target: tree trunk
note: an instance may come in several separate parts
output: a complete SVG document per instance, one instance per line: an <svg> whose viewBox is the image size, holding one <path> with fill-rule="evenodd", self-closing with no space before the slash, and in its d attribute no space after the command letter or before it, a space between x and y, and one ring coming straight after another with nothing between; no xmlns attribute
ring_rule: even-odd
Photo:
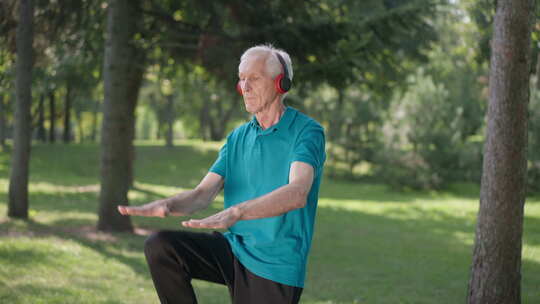
<svg viewBox="0 0 540 304"><path fill-rule="evenodd" d="M170 148L174 147L173 139L174 135L174 132L173 127L175 119L174 118L175 115L174 110L174 100L173 95L168 95L167 97L166 95L167 103L167 114L166 112L167 122L166 143L166 147Z"/></svg>
<svg viewBox="0 0 540 304"><path fill-rule="evenodd" d="M21 0L19 10L19 22L17 26L16 41L17 54L16 61L16 101L14 125L13 147L9 192L8 217L28 218L28 182L31 140L31 113L30 113L32 97L31 87L32 81L33 51L32 47L33 41L33 0Z"/></svg>
<svg viewBox="0 0 540 304"><path fill-rule="evenodd" d="M64 125L63 142L68 144L71 140L71 119L72 89L71 84L69 81L67 82L65 99L64 118Z"/></svg>
<svg viewBox="0 0 540 304"><path fill-rule="evenodd" d="M82 143L84 142L84 130L82 122L82 114L81 110L75 109L74 113L78 131L79 141L77 142Z"/></svg>
<svg viewBox="0 0 540 304"><path fill-rule="evenodd" d="M237 110L238 98L234 98L230 104L230 106L227 110L223 108L223 102L219 101L216 103L215 108L217 110L217 114L212 116L208 110L207 112L208 120L207 125L210 131L210 139L213 141L218 141L222 140L225 136L225 132L227 131L226 127L233 113Z"/></svg>
<svg viewBox="0 0 540 304"><path fill-rule="evenodd" d="M527 112L529 97L529 78L531 50L531 31L534 9L534 0L498 0L492 44L490 75L490 91L486 140L484 150L484 159L479 211L468 296L468 303L520 303L521 255L527 160Z"/></svg>
<svg viewBox="0 0 540 304"><path fill-rule="evenodd" d="M537 59L536 76L536 89L539 90L540 90L540 52L539 50Z"/></svg>
<svg viewBox="0 0 540 304"><path fill-rule="evenodd" d="M4 102L5 102L5 95L3 94L1 95L0 96L0 151L2 151L6 150L6 140L5 142L6 136L6 116L7 108Z"/></svg>
<svg viewBox="0 0 540 304"><path fill-rule="evenodd" d="M96 99L94 106L93 114L92 119L92 129L90 139L91 137L91 142L96 142L97 138L98 119L99 107L99 103Z"/></svg>
<svg viewBox="0 0 540 304"><path fill-rule="evenodd" d="M41 94L39 102L38 111L38 116L37 135L37 139L42 142L46 142L46 132L44 124L45 120L44 105L45 99L45 95Z"/></svg>
<svg viewBox="0 0 540 304"><path fill-rule="evenodd" d="M228 123L231 118L233 113L237 111L237 106L240 99L238 98L233 98L230 108L226 111L224 115L222 116L221 123L220 133L218 135L218 139L216 140L221 140L225 137L226 127Z"/></svg>
<svg viewBox="0 0 540 304"><path fill-rule="evenodd" d="M208 121L211 123L209 124L210 130L210 140L213 141L218 141L222 139L225 131L225 125L220 124L219 125L217 121L212 120Z"/></svg>
<svg viewBox="0 0 540 304"><path fill-rule="evenodd" d="M209 111L209 121L210 140L215 141L216 141L220 140L219 136L220 131L223 133L224 128L225 130L225 125L220 122L224 115L223 116L223 111L222 102L215 102L214 99L210 107L214 110L213 111Z"/></svg>
<svg viewBox="0 0 540 304"><path fill-rule="evenodd" d="M56 119L55 98L55 95L53 90L49 94L49 104L50 118L49 141L50 143L54 143L56 139L56 129L55 125Z"/></svg>
<svg viewBox="0 0 540 304"><path fill-rule="evenodd" d="M133 143L135 139L136 119L135 112L141 85L143 81L145 69L145 64L144 66L145 58L144 53L138 49L134 49L134 59L137 64L131 64L128 79L128 94L129 108L128 117L129 121L128 125L129 129L129 162L128 171L129 187L132 188L134 184L135 177L134 176L134 165L136 157L136 152Z"/></svg>
<svg viewBox="0 0 540 304"><path fill-rule="evenodd" d="M135 78L131 73L133 66L140 65L132 42L137 16L135 6L137 2L129 0L110 0L108 8L107 31L107 38L105 48L104 71L104 98L103 119L101 137L101 185L98 229L106 231L132 231L132 225L129 217L121 215L117 210L117 206L121 204L128 204L128 193L130 182L132 152L133 124L133 98L134 92L130 92Z"/></svg>
<svg viewBox="0 0 540 304"><path fill-rule="evenodd" d="M210 123L211 123L209 115L209 108L210 106L208 101L204 99L203 104L201 110L199 114L199 121L201 136L203 141L205 141L209 140L210 136L209 135Z"/></svg>

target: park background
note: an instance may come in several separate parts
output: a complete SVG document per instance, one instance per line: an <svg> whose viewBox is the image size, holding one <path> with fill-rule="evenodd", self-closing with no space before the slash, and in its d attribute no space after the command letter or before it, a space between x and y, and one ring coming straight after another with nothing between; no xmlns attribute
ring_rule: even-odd
<svg viewBox="0 0 540 304"><path fill-rule="evenodd" d="M31 137L27 220L7 216L16 111L16 51L20 1L5 0L0 7L0 303L157 303L157 299L142 252L145 236L158 229L180 229L181 218L122 218L113 212L117 203L139 205L193 188L206 173L228 133L249 118L235 89L238 62L243 50L255 44L270 43L291 53L294 71L293 87L285 102L318 120L326 129L327 156L307 280L301 303L463 303L467 295L479 201L488 98L490 46L496 1L445 0L323 1L56 1L34 0L30 115ZM533 24L528 134L527 199L525 206L522 258L522 302L540 303L540 81L537 76L540 64L540 21ZM228 303L226 287L195 281L200 303ZM195 216L200 218L218 211L224 205L221 195L209 209ZM116 14L107 14L111 3L125 6ZM117 85L104 77L120 70ZM121 154L107 167L102 159ZM104 171L113 172L111 180L104 180ZM105 115L110 115L114 123L105 123Z"/></svg>

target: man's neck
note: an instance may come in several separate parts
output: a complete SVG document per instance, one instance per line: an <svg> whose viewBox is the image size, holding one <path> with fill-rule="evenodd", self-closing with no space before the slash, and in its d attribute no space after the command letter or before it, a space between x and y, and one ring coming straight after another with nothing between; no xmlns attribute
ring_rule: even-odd
<svg viewBox="0 0 540 304"><path fill-rule="evenodd" d="M282 116L285 111L285 107L281 101L272 103L267 109L255 114L257 120L262 129L264 130L278 123Z"/></svg>

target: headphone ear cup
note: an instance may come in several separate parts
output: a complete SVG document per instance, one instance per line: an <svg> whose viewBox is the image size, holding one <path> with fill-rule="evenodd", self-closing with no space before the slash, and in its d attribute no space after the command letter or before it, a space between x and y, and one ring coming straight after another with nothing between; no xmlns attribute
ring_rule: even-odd
<svg viewBox="0 0 540 304"><path fill-rule="evenodd" d="M241 87L239 82L237 82L236 87L237 92L242 96L243 96L242 88Z"/></svg>
<svg viewBox="0 0 540 304"><path fill-rule="evenodd" d="M291 87L292 84L290 79L285 77L282 77L280 81L280 86L281 90L285 93L289 91Z"/></svg>
<svg viewBox="0 0 540 304"><path fill-rule="evenodd" d="M285 93L290 89L291 85L291 81L287 78L285 78L283 73L281 74L279 74L275 79L275 86L278 93L283 94Z"/></svg>

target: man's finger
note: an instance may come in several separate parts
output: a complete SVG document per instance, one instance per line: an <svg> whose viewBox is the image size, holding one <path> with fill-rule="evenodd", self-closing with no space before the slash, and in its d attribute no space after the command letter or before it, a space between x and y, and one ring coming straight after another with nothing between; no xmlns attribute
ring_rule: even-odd
<svg viewBox="0 0 540 304"><path fill-rule="evenodd" d="M117 208L120 214L121 213L123 215L129 215L130 213L128 207L120 205Z"/></svg>
<svg viewBox="0 0 540 304"><path fill-rule="evenodd" d="M192 220L184 221L183 220L182 225L186 227L196 228L201 227L201 220L196 220L190 219Z"/></svg>
<svg viewBox="0 0 540 304"><path fill-rule="evenodd" d="M118 211L123 215L144 215L144 212L141 211L140 208L136 207L132 207L120 205L118 207Z"/></svg>
<svg viewBox="0 0 540 304"><path fill-rule="evenodd" d="M210 222L202 220L194 220L192 219L188 221L183 221L182 224L183 226L193 228L217 228L217 226L215 222Z"/></svg>
<svg viewBox="0 0 540 304"><path fill-rule="evenodd" d="M192 220L187 220L189 221L182 221L181 224L186 227L191 227L192 225Z"/></svg>

